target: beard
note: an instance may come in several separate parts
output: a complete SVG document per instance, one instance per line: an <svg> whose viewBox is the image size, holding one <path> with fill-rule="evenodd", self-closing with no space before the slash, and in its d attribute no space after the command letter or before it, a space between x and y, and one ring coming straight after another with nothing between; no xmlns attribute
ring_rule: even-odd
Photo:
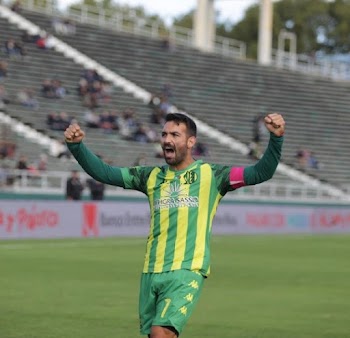
<svg viewBox="0 0 350 338"><path fill-rule="evenodd" d="M175 166L179 165L180 164L185 160L186 156L186 151L184 150L180 151L180 150L173 149L175 150L171 153L169 153L165 151L163 152L165 161L168 165Z"/></svg>

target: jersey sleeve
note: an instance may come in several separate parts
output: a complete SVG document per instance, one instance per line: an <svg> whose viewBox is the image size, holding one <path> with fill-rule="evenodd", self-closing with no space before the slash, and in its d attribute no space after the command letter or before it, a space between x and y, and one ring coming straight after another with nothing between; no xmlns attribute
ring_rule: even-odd
<svg viewBox="0 0 350 338"><path fill-rule="evenodd" d="M284 137L278 137L271 133L269 143L262 157L255 165L249 166L244 169L244 179L245 185L253 185L261 183L266 181L272 178L276 170L281 157L282 148Z"/></svg>
<svg viewBox="0 0 350 338"><path fill-rule="evenodd" d="M266 181L272 178L277 168L280 159L283 142L283 137L278 137L271 133L268 146L262 158L255 164L251 166L243 167L234 166L230 167L226 166L216 165L212 167L215 172L217 187L221 195L244 186L258 184Z"/></svg>
<svg viewBox="0 0 350 338"><path fill-rule="evenodd" d="M124 183L122 175L121 168L112 166L104 162L87 147L85 145L82 141L79 143L67 143L68 148L77 161L87 174L88 174L93 178L98 181L106 184L124 187Z"/></svg>
<svg viewBox="0 0 350 338"><path fill-rule="evenodd" d="M224 196L228 191L233 190L233 189L230 184L230 173L233 168L231 166L215 164L212 164L211 167L213 171L213 175L215 176L215 180L217 189L222 196Z"/></svg>
<svg viewBox="0 0 350 338"><path fill-rule="evenodd" d="M122 187L126 189L131 189L140 191L146 193L147 189L147 179L153 168L151 167L118 167L109 165L104 162L97 156L82 142L78 143L67 143L68 148L86 173L98 181L103 183Z"/></svg>
<svg viewBox="0 0 350 338"><path fill-rule="evenodd" d="M146 194L147 194L147 181L150 174L154 168L155 167L134 166L136 167L126 167L121 169L122 177L123 177L124 187L126 189L131 189L140 191Z"/></svg>

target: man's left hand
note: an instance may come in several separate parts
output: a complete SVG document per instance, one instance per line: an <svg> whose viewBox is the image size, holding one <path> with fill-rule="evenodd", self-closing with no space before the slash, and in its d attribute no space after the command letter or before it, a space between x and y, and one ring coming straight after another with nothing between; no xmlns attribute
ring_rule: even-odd
<svg viewBox="0 0 350 338"><path fill-rule="evenodd" d="M266 128L271 132L277 136L279 137L284 135L285 129L285 122L281 114L276 113L272 113L265 116L264 120Z"/></svg>

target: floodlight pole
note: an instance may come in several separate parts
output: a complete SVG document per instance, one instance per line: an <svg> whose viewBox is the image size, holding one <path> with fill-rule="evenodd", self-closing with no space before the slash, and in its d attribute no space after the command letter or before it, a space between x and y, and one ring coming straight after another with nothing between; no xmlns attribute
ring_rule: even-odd
<svg viewBox="0 0 350 338"><path fill-rule="evenodd" d="M195 47L203 51L209 52L214 50L214 45L216 26L215 19L214 0L197 0L197 6L194 15L194 34L193 39Z"/></svg>
<svg viewBox="0 0 350 338"><path fill-rule="evenodd" d="M271 65L272 38L273 13L273 7L272 0L260 0L260 6L259 25L258 38L258 63L262 65Z"/></svg>

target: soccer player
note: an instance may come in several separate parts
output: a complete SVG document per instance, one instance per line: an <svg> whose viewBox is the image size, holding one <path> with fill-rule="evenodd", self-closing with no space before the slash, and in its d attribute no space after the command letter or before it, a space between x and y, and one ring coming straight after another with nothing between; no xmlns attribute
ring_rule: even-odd
<svg viewBox="0 0 350 338"><path fill-rule="evenodd" d="M179 336L190 316L199 298L203 284L210 271L210 241L212 224L219 202L226 193L243 186L261 183L272 178L280 159L285 123L282 115L275 113L267 115L264 119L266 127L270 132L269 144L263 156L255 165L244 167L208 163L192 158L192 150L196 142L196 125L191 118L184 114L176 113L167 115L161 136L161 144L166 165L162 166L153 166L117 167L106 164L86 147L82 141L85 135L84 131L76 124L70 125L64 133L68 148L85 171L95 179L103 183L140 191L147 195L151 211L150 228L147 244L143 271L141 277L139 300L140 333L151 338L174 338Z"/></svg>

